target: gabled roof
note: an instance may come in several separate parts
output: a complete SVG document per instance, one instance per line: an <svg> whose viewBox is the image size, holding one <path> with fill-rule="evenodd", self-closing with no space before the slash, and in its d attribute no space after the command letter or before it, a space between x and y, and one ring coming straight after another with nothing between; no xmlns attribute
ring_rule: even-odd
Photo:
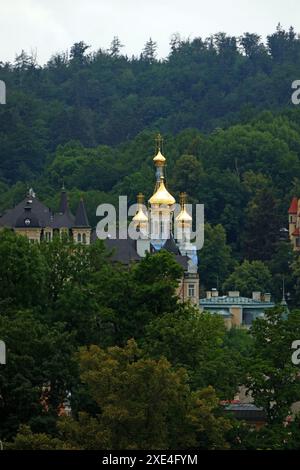
<svg viewBox="0 0 300 470"><path fill-rule="evenodd" d="M297 214L298 208L298 201L297 197L294 197L291 202L291 203L288 213L291 214Z"/></svg>
<svg viewBox="0 0 300 470"><path fill-rule="evenodd" d="M82 198L81 198L78 206L75 218L74 227L78 228L82 227L84 228L88 228L90 227L86 211L84 202Z"/></svg>
<svg viewBox="0 0 300 470"><path fill-rule="evenodd" d="M50 226L51 222L51 216L52 214L49 208L42 203L35 197L31 197L28 195L25 199L15 206L14 208L7 211L4 214L0 219L0 226L4 227L13 228L15 227L18 219L24 215L25 207L29 206L31 209L31 214L35 216L38 220L39 226L43 227Z"/></svg>
<svg viewBox="0 0 300 470"><path fill-rule="evenodd" d="M15 228L40 228L40 224L37 216L33 213L32 213L30 205L27 205L24 209L23 213L18 217L15 224Z"/></svg>

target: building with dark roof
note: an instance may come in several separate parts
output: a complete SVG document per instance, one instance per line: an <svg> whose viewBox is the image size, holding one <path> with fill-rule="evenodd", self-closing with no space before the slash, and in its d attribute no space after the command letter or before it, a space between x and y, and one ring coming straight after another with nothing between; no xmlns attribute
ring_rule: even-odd
<svg viewBox="0 0 300 470"><path fill-rule="evenodd" d="M37 198L33 190L30 189L24 200L11 209L5 212L0 219L0 228L10 228L19 234L26 236L31 242L39 242L42 240L51 241L54 235L58 235L67 234L73 237L74 241L86 244L90 244L91 240L91 228L89 224L83 200L81 198L75 217L70 210L66 190L62 188L58 213L53 212Z"/></svg>

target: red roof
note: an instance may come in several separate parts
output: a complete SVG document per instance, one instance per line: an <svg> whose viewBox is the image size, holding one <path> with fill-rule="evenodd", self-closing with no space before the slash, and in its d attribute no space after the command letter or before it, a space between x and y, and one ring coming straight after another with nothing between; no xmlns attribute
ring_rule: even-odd
<svg viewBox="0 0 300 470"><path fill-rule="evenodd" d="M298 199L295 197L294 197L291 202L291 203L288 213L291 214L297 214L298 206Z"/></svg>

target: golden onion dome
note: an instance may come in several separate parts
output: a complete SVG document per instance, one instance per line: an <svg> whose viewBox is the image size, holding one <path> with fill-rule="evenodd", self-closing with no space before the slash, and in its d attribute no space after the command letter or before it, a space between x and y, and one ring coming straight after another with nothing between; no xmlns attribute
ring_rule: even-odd
<svg viewBox="0 0 300 470"><path fill-rule="evenodd" d="M159 150L157 154L153 159L154 162L157 163L161 164L165 163L166 159L162 154L160 150Z"/></svg>
<svg viewBox="0 0 300 470"><path fill-rule="evenodd" d="M148 222L148 218L146 214L143 211L141 207L133 218L133 221L136 222Z"/></svg>
<svg viewBox="0 0 300 470"><path fill-rule="evenodd" d="M192 218L187 212L185 207L183 207L180 212L178 216L176 217L176 221L179 222L192 222Z"/></svg>
<svg viewBox="0 0 300 470"><path fill-rule="evenodd" d="M157 190L149 200L149 203L152 204L172 205L176 202L174 198L167 190L164 183L163 178L161 178L158 189Z"/></svg>

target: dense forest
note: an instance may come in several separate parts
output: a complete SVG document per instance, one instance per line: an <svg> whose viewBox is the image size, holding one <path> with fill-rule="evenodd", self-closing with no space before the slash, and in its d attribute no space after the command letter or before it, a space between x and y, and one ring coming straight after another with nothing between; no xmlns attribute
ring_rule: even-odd
<svg viewBox="0 0 300 470"><path fill-rule="evenodd" d="M221 316L202 313L192 305L179 303L175 292L182 272L171 253L163 250L127 268L112 263L102 241L86 246L57 238L51 243L31 244L28 239L4 229L0 234L0 338L8 345L7 364L0 366L0 437L6 449L82 449L89 450L112 449L297 449L299 444L300 427L299 418L286 424L293 403L300 400L299 368L291 362L291 343L300 337L300 311L295 309L287 316L281 307L268 312L265 319L256 319L251 330L237 329L227 330ZM259 430L236 419L224 409L224 404L233 399L240 385L246 386L258 406L264 407L267 425Z"/></svg>
<svg viewBox="0 0 300 470"><path fill-rule="evenodd" d="M168 159L168 185L177 197L181 190L187 191L190 201L205 203L206 231L206 245L200 254L200 273L203 288L220 287L243 259L263 262L274 279L272 292L278 300L281 295L282 276L286 276L291 302L296 301L288 266L292 258L288 245L282 242L282 228L287 227L287 211L291 197L300 195L300 109L291 104L292 82L300 77L300 39L292 27L287 32L279 26L263 43L259 35L247 33L238 38L219 33L207 39L183 40L177 34L171 39L169 56L163 60L156 59L156 43L150 38L139 57L129 58L123 55L121 41L115 36L109 50L90 51L90 47L83 42L75 43L68 53L55 54L45 66L38 65L34 57L23 51L16 58L14 63L0 63L0 76L7 84L7 105L0 107L0 212L21 201L28 188L33 186L39 197L53 209L57 207L60 187L63 181L69 192L71 205L75 207L81 194L85 198L91 223L96 224L96 207L103 202L117 203L119 194L127 194L131 204L139 191L151 196L154 177L152 162L155 135L159 130L164 136L164 151Z"/></svg>
<svg viewBox="0 0 300 470"><path fill-rule="evenodd" d="M0 213L22 200L30 186L51 209L57 209L62 183L67 188L73 212L81 195L85 200L90 221L95 227L97 206L104 202L118 203L118 195L127 195L131 204L139 191L150 197L154 183L153 159L157 132L163 133L168 186L177 199L180 191L187 191L190 202L205 204L205 246L199 253L200 288L236 289L248 297L253 290L271 292L277 302L281 300L283 276L291 314L279 306L254 322L251 332L235 329L227 331L222 319L178 302L176 288L182 272L172 256L163 250L127 268L114 264L101 241L85 247L57 238L51 243L33 244L8 230L0 231L0 337L8 346L8 362L0 370L0 437L6 449L296 449L299 444L299 418L286 424L293 403L300 399L298 368L291 363L291 343L300 337L300 261L286 237L287 212L292 195L300 197L300 108L291 103L292 82L300 78L300 38L292 27L287 32L280 26L264 42L257 34L247 33L238 38L219 33L207 39L172 37L168 58L157 60L155 40L149 39L139 57L125 57L120 40L115 36L109 49L93 51L84 41L74 44L68 52L56 54L42 67L31 53L21 52L12 63L0 63L0 77L7 85L7 104L0 107ZM254 430L225 413L221 401L232 400L241 384L247 387L258 406L265 408L267 426ZM63 416L70 406L73 416Z"/></svg>

